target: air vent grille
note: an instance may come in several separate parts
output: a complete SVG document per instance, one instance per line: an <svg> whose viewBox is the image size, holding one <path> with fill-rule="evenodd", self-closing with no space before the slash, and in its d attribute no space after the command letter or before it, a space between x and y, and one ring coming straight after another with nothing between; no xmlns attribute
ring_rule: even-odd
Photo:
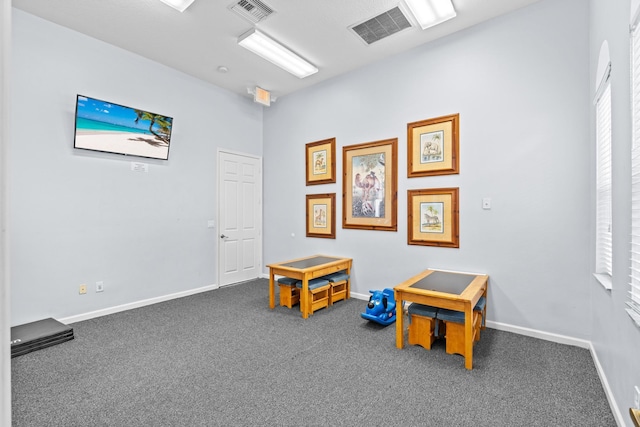
<svg viewBox="0 0 640 427"><path fill-rule="evenodd" d="M411 24L399 6L392 9L370 19L360 24L352 26L351 29L368 44L371 44L398 32L411 27Z"/></svg>
<svg viewBox="0 0 640 427"><path fill-rule="evenodd" d="M229 6L229 9L233 11L245 19L254 24L264 20L274 12L274 10L260 0L240 0Z"/></svg>

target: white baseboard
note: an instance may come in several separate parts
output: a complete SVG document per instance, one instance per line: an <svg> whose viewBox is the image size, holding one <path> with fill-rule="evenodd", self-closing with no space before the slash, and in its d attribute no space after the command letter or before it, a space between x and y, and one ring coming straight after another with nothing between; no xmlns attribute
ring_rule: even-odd
<svg viewBox="0 0 640 427"><path fill-rule="evenodd" d="M594 347L590 341L589 345L589 349L593 360L602 385L604 389L605 393L614 417L618 426L620 427L624 427L627 425L625 419L620 411L620 409L616 402L612 391L610 387L607 379Z"/></svg>
<svg viewBox="0 0 640 427"><path fill-rule="evenodd" d="M351 298L355 298L355 299L368 301L371 295L372 294L362 294L351 292L350 295Z"/></svg>
<svg viewBox="0 0 640 427"><path fill-rule="evenodd" d="M57 320L65 324L69 324L104 316L133 309L154 304L171 300L213 290L220 287L216 284L203 287L161 296L107 308L59 319Z"/></svg>
<svg viewBox="0 0 640 427"><path fill-rule="evenodd" d="M533 329L516 326L487 320L486 325L490 328L514 333L557 343L570 345L582 348L588 349L591 345L590 341L542 331Z"/></svg>

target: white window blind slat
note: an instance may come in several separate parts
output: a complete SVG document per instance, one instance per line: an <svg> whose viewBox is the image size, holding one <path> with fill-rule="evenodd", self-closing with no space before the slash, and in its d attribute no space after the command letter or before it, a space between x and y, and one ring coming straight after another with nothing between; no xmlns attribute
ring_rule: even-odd
<svg viewBox="0 0 640 427"><path fill-rule="evenodd" d="M632 122L631 175L631 190L632 194L631 213L631 235L630 256L631 260L630 267L629 297L626 311L636 324L640 327L640 29L634 24L631 34L631 74Z"/></svg>
<svg viewBox="0 0 640 427"><path fill-rule="evenodd" d="M640 325L640 315L630 309L626 309L626 310L630 317L634 320L637 325Z"/></svg>
<svg viewBox="0 0 640 427"><path fill-rule="evenodd" d="M626 310L632 310L634 313L635 314L640 316L640 305L637 304L633 302L627 302L626 305L630 308Z"/></svg>
<svg viewBox="0 0 640 427"><path fill-rule="evenodd" d="M606 82L601 94L596 103L596 126L597 148L596 183L596 273L612 276L612 236L611 207L612 203L611 188L611 93L610 84Z"/></svg>

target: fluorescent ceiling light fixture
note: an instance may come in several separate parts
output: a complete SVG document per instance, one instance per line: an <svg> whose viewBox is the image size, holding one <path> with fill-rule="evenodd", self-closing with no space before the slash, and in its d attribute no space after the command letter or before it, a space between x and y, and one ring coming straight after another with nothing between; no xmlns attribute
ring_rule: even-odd
<svg viewBox="0 0 640 427"><path fill-rule="evenodd" d="M181 12L183 12L192 4L194 0L159 0L171 7Z"/></svg>
<svg viewBox="0 0 640 427"><path fill-rule="evenodd" d="M423 30L438 24L439 24L455 17L456 13L451 0L405 0L407 5Z"/></svg>
<svg viewBox="0 0 640 427"><path fill-rule="evenodd" d="M254 28L238 37L238 44L265 59L300 78L303 78L318 72L318 68L313 65L274 40Z"/></svg>

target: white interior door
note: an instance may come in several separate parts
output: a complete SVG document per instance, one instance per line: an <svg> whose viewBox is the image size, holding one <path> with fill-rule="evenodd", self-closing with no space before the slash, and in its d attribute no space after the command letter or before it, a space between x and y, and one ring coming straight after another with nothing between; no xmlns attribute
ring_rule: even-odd
<svg viewBox="0 0 640 427"><path fill-rule="evenodd" d="M221 286L257 278L261 274L262 222L262 174L260 158L220 151L218 158L218 171L219 193L218 208L219 214L218 244L219 263L219 285Z"/></svg>

